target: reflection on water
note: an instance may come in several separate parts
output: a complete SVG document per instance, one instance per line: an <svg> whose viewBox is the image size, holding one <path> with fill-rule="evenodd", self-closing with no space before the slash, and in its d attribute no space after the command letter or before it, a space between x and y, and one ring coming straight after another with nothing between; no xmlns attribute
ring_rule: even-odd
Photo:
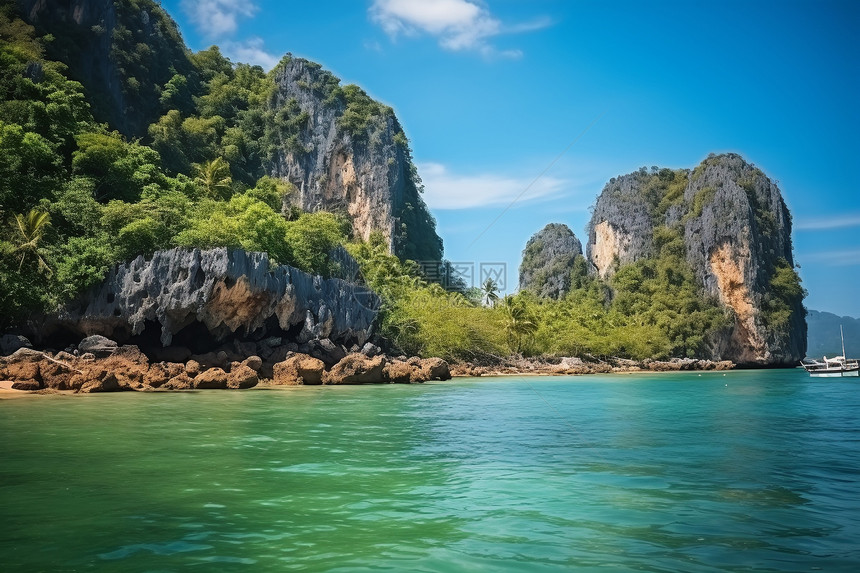
<svg viewBox="0 0 860 573"><path fill-rule="evenodd" d="M5 570L81 570L164 571L190 567L206 570L283 570L558 571L562 570L745 571L856 570L860 565L860 498L856 484L860 468L860 400L855 383L812 381L796 370L719 374L480 379L433 385L35 398L0 402L0 480L1 558Z"/></svg>

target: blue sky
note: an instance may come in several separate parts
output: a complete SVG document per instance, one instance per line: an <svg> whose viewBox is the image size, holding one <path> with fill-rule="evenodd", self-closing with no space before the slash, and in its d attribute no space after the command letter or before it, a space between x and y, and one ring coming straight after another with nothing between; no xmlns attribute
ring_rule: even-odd
<svg viewBox="0 0 860 573"><path fill-rule="evenodd" d="M549 222L567 223L583 242L590 207L608 179L646 166L693 167L711 152L738 152L777 181L794 216L794 251L808 295L807 308L860 317L860 109L860 3L852 0L676 2L541 0L279 0L163 0L193 51L217 43L231 59L271 67L286 51L319 62L347 83L358 83L372 96L394 107L407 133L449 260L472 264L506 262L508 291L515 289L521 252L530 236Z"/></svg>

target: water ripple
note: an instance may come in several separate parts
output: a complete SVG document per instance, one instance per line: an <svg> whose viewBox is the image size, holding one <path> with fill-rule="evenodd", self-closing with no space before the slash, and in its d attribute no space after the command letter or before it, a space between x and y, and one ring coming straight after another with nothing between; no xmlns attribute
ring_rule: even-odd
<svg viewBox="0 0 860 573"><path fill-rule="evenodd" d="M125 571L174 571L186 568L225 571L609 571L860 571L860 495L860 396L855 385L813 383L800 372L733 372L726 376L659 375L531 379L490 379L419 386L304 389L300 391L101 396L86 400L20 400L0 404L0 433L21 438L0 441L0 519L6 525L0 547L4 570L84 570L106 565Z"/></svg>

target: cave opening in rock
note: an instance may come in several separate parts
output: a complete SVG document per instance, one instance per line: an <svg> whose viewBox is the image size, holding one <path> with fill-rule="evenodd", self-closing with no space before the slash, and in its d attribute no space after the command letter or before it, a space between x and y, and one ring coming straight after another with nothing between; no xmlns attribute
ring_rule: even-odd
<svg viewBox="0 0 860 573"><path fill-rule="evenodd" d="M161 348L161 324L155 320L146 320L144 324L144 329L137 335L133 336L126 341L117 341L138 346L143 352L148 354L154 349Z"/></svg>
<svg viewBox="0 0 860 573"><path fill-rule="evenodd" d="M177 346L186 347L194 354L209 352L236 337L230 337L220 340L210 332L206 325L198 321L194 321L183 328L173 336L171 346Z"/></svg>

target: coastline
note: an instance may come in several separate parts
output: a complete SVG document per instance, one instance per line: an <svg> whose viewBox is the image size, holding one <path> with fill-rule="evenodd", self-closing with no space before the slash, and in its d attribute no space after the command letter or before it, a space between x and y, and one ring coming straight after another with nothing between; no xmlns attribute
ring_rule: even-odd
<svg viewBox="0 0 860 573"><path fill-rule="evenodd" d="M482 376L529 375L550 376L619 373L670 372L681 371L722 371L735 369L737 365L730 361L718 361L674 358L667 360L648 360L638 361L614 357L603 359L588 357L588 361L575 357L550 359L535 358L529 359L520 358L502 359L496 365L478 365L466 362L451 364L451 372L454 377L465 376L478 377Z"/></svg>
<svg viewBox="0 0 860 573"><path fill-rule="evenodd" d="M195 356L185 362L151 361L137 346L118 346L106 350L97 357L90 352L79 356L62 351L56 353L23 348L10 355L0 357L0 399L34 395L65 395L120 391L165 392L210 389L236 390L329 385L409 384L465 378L520 376L574 376L598 374L619 374L722 371L734 369L736 365L729 361L682 359L633 361L628 359L587 357L587 361L580 358L493 358L490 364L463 362L448 363L442 359L355 353L349 354L332 365L306 354L290 352L278 363L265 363L257 356L228 355L224 353Z"/></svg>

